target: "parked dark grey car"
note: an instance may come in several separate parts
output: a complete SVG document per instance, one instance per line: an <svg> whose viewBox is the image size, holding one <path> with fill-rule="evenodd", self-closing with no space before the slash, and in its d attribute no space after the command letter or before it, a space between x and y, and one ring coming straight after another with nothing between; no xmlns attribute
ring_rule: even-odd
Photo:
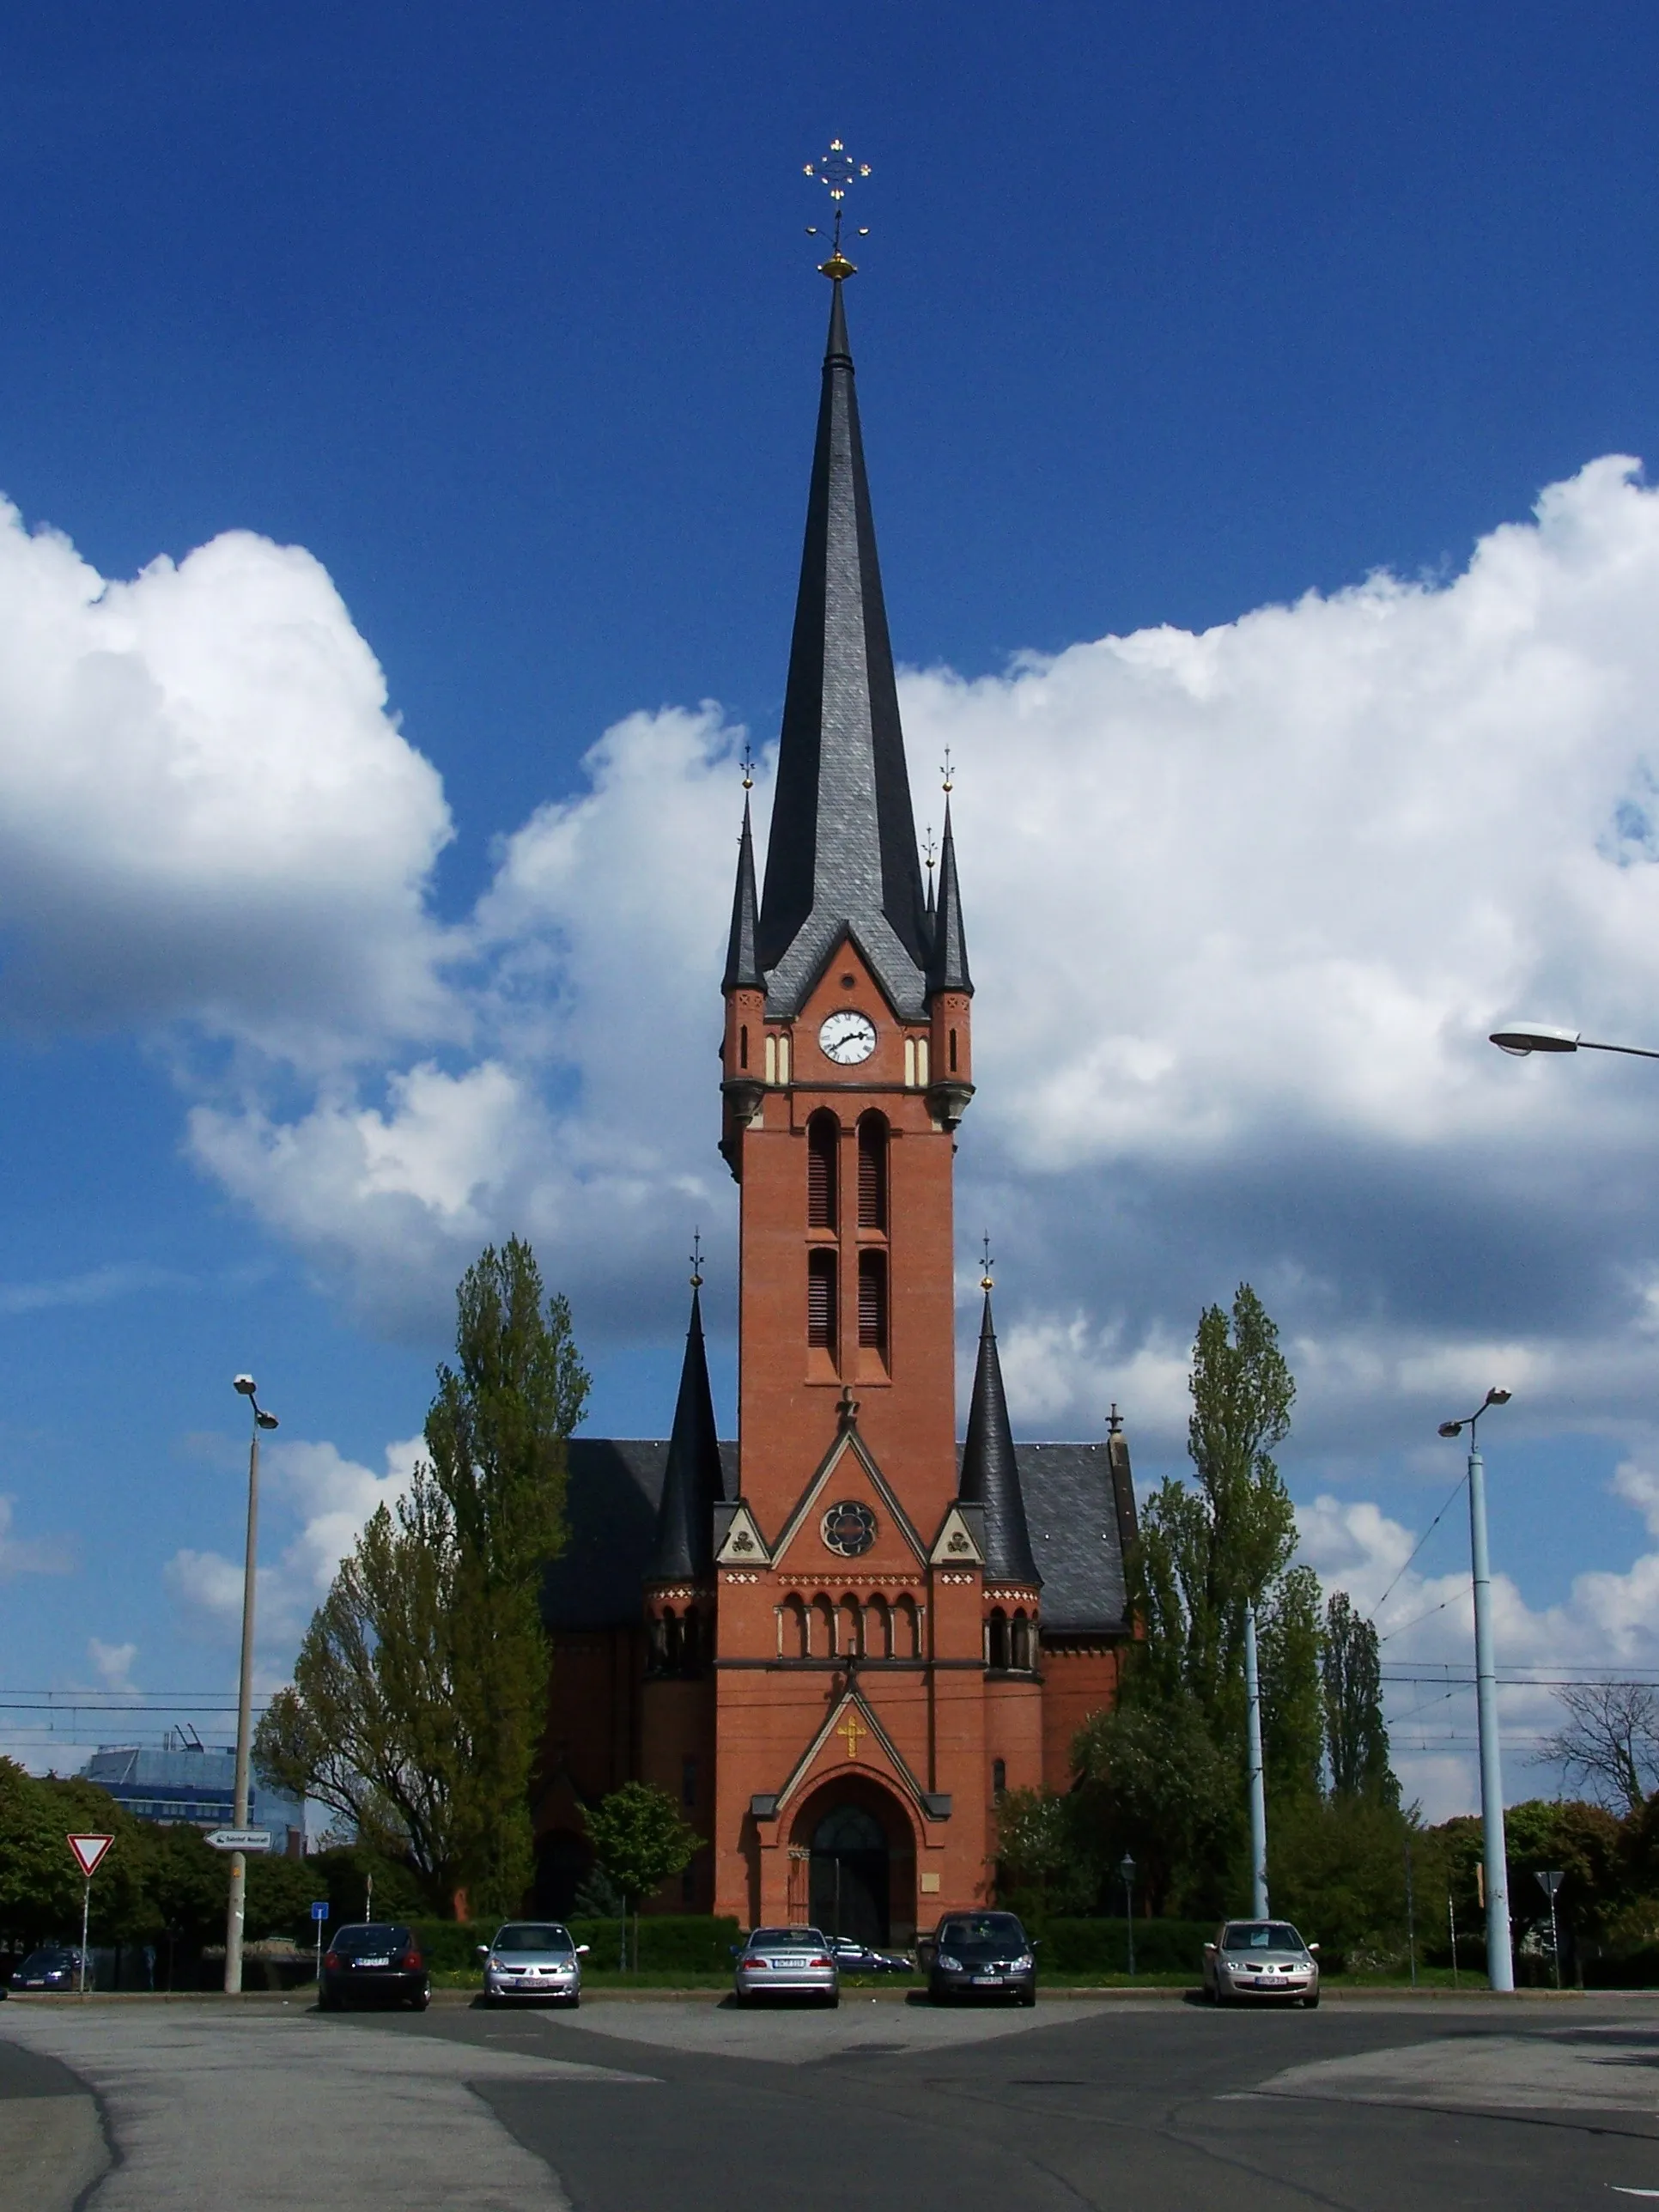
<svg viewBox="0 0 1659 2212"><path fill-rule="evenodd" d="M988 1911L946 1915L923 1945L930 1999L938 2003L973 1997L1012 1996L1018 2004L1035 2005L1036 1991L1036 1963L1032 1944L1018 1917L1006 1911Z"/></svg>

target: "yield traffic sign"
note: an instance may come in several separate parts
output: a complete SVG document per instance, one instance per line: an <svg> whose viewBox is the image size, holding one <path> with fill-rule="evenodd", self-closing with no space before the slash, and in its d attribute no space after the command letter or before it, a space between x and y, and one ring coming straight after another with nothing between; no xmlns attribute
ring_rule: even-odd
<svg viewBox="0 0 1659 2212"><path fill-rule="evenodd" d="M111 1834L69 1834L67 1842L84 1877L89 1881L115 1838Z"/></svg>

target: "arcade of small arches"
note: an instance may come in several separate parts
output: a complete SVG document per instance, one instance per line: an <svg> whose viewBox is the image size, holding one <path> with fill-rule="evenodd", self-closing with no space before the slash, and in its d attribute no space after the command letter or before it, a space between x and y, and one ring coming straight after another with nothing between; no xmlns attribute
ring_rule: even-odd
<svg viewBox="0 0 1659 2212"><path fill-rule="evenodd" d="M692 1602L678 1610L672 1604L662 1606L650 1615L647 1629L647 1673L653 1676L700 1674L712 1661L714 1654L714 1609Z"/></svg>
<svg viewBox="0 0 1659 2212"><path fill-rule="evenodd" d="M793 1592L776 1607L780 1658L877 1658L918 1660L921 1657L922 1609L907 1595L890 1602L878 1595L864 1601L849 1593L836 1601L823 1592L810 1600Z"/></svg>
<svg viewBox="0 0 1659 2212"><path fill-rule="evenodd" d="M781 1659L818 1660L842 1658L919 1660L922 1656L921 1635L924 1609L906 1595L890 1601L878 1594L864 1601L849 1592L836 1599L823 1592L810 1598L792 1591L776 1607L778 1657ZM1020 1606L1011 1612L995 1606L984 1623L984 1663L994 1672L1036 1674L1039 1664L1038 1621L1035 1613Z"/></svg>

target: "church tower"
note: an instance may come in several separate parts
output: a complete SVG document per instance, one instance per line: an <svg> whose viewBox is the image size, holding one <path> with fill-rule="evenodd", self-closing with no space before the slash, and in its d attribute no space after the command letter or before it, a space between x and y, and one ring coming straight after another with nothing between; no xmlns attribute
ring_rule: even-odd
<svg viewBox="0 0 1659 2212"><path fill-rule="evenodd" d="M739 1495L720 1516L716 1652L715 1899L745 1921L817 1915L815 1877L877 1889L869 1917L898 1936L945 1906L984 1898L991 1875L993 1764L1011 1786L1042 1779L1042 1727L1035 1670L1041 1582L1027 1539L988 1310L967 1455L960 1480L955 1424L954 1134L972 1096L971 986L954 840L947 807L936 906L924 894L842 297L849 264L828 263L833 293L764 884L759 892L745 807L724 988L723 1152L740 1187ZM817 1845L824 1830L846 1832L862 1870ZM991 1613L999 1615L995 1695L987 1698L984 1674Z"/></svg>
<svg viewBox="0 0 1659 2212"><path fill-rule="evenodd" d="M1077 1728L1112 1698L1127 1636L1122 1558L1135 1523L1127 1443L1117 1424L1105 1443L1015 1445L1004 1389L988 1272L965 1442L956 1440L954 1171L957 1130L973 1097L972 986L954 831L946 804L935 898L923 888L846 321L844 285L854 271L837 246L805 538L763 883L745 800L725 969L720 1147L739 1188L738 1440L717 1439L694 1268L692 1309L671 1438L571 1441L566 1551L550 1565L544 1600L554 1661L537 1818L539 1911L567 1912L590 1856L585 1809L631 1778L666 1790L708 1844L659 1910L727 1913L743 1925L804 1922L872 1942L907 1942L943 1913L994 1894L997 1799L1008 1788L1067 1785Z"/></svg>

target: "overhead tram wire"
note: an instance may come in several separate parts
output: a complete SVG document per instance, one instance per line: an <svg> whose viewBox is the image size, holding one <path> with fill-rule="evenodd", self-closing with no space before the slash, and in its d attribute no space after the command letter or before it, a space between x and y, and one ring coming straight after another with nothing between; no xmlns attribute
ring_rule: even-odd
<svg viewBox="0 0 1659 2212"><path fill-rule="evenodd" d="M1468 1484L1467 1470L1446 1500L1368 1616L1374 1625L1376 1616L1450 1508Z"/></svg>

